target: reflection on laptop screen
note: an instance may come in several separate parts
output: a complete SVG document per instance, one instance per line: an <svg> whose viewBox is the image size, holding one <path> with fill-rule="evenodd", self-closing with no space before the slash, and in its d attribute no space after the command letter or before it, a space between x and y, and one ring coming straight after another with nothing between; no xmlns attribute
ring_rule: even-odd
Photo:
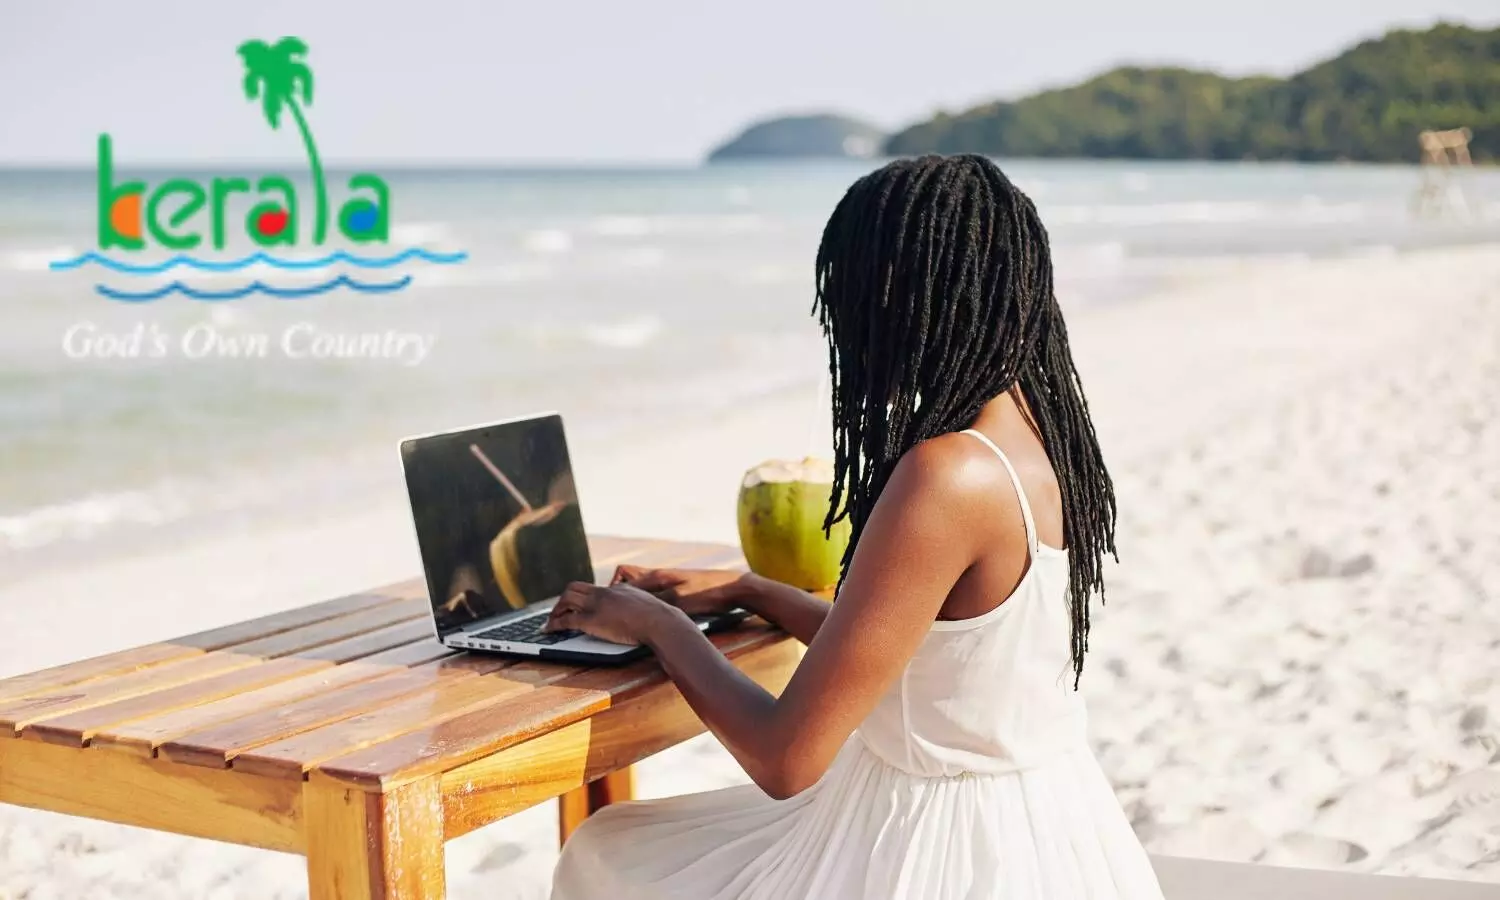
<svg viewBox="0 0 1500 900"><path fill-rule="evenodd" d="M419 547L440 635L445 635L470 623L557 597L569 582L594 578L560 417L555 415L405 441L401 449Z"/></svg>

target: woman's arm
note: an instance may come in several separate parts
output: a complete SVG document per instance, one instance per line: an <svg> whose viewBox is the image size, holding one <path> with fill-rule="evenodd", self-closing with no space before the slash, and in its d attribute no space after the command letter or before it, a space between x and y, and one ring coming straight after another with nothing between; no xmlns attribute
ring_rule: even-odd
<svg viewBox="0 0 1500 900"><path fill-rule="evenodd" d="M901 673L925 637L955 583L978 557L987 516L975 513L974 481L993 487L982 467L963 465L967 441L944 436L918 446L898 464L864 530L838 601L827 609L804 658L781 696L777 699L735 668L697 629L683 613L636 589L581 586L577 595L565 595L549 627L576 628L605 637L635 636L649 644L693 709L766 793L779 799L795 795L818 781L853 731Z"/></svg>
<svg viewBox="0 0 1500 900"><path fill-rule="evenodd" d="M782 628L803 644L810 645L829 614L832 604L828 601L800 589L753 574L748 573L727 587L725 591L729 608L740 607Z"/></svg>
<svg viewBox="0 0 1500 900"><path fill-rule="evenodd" d="M718 615L741 607L777 625L805 644L810 644L828 614L829 602L800 589L755 574L720 570L682 569L654 569L625 564L617 568L612 584L630 584L652 594L691 615Z"/></svg>

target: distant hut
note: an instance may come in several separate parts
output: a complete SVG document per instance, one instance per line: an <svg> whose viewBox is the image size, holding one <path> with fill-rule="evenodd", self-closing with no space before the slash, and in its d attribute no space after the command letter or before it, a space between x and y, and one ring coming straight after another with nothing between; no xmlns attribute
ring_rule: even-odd
<svg viewBox="0 0 1500 900"><path fill-rule="evenodd" d="M1427 130L1420 133L1419 140L1422 152L1422 182L1414 199L1414 212L1419 216L1429 215L1440 216L1452 210L1469 212L1470 208L1459 181L1455 177L1455 170L1468 171L1472 166L1469 144L1472 137L1471 129L1465 127L1451 130Z"/></svg>

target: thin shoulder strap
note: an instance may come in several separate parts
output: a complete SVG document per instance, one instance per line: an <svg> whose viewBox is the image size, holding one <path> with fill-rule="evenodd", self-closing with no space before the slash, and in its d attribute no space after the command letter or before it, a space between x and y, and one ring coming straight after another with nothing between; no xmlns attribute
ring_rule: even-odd
<svg viewBox="0 0 1500 900"><path fill-rule="evenodd" d="M1037 554L1039 540L1031 507L1017 472L1005 454L989 437L974 429L966 429L962 433L971 435L978 439L993 451L1006 468L1018 497L1022 513L1029 551L1032 556Z"/></svg>

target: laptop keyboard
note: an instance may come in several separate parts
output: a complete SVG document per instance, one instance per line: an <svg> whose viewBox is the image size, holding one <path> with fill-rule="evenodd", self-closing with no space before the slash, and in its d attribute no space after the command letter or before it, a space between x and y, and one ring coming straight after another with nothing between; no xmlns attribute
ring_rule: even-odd
<svg viewBox="0 0 1500 900"><path fill-rule="evenodd" d="M525 617L488 630L470 635L474 638L546 645L553 644L579 636L581 632L570 630L554 632L541 632L547 620L547 614Z"/></svg>

